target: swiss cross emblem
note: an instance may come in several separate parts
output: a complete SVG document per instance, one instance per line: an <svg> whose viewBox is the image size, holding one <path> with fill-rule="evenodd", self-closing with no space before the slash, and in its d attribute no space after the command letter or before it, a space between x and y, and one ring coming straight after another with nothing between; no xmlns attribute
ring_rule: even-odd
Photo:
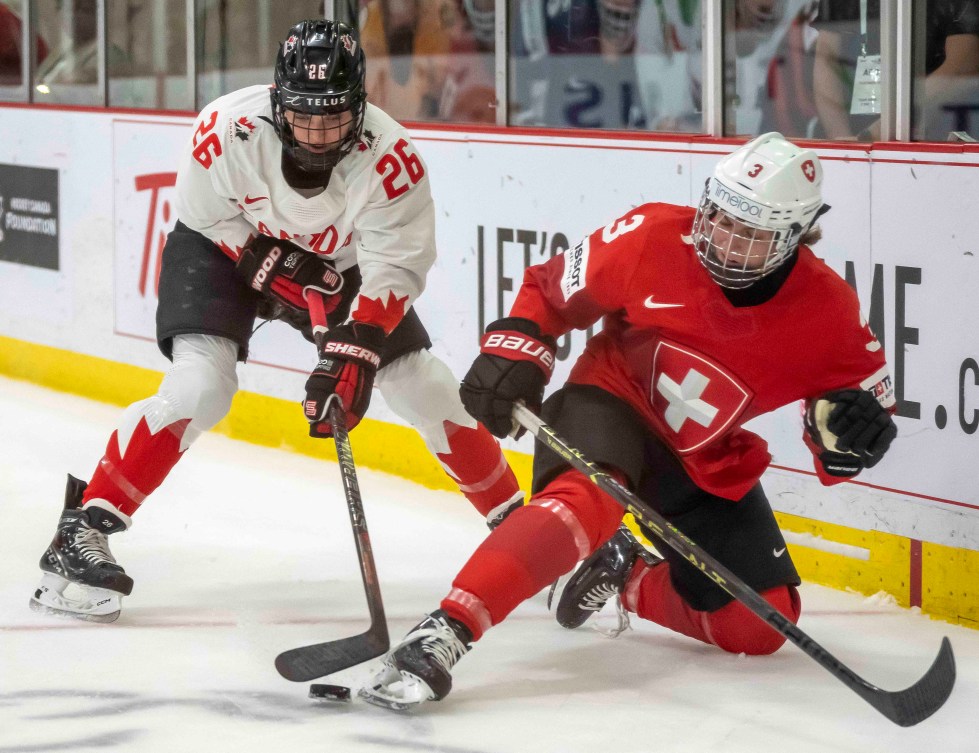
<svg viewBox="0 0 979 753"><path fill-rule="evenodd" d="M811 183L815 181L816 175L816 171L815 166L812 160L807 160L802 163L801 168L807 180Z"/></svg>
<svg viewBox="0 0 979 753"><path fill-rule="evenodd" d="M682 346L664 341L658 344L654 356L651 390L651 401L664 439L679 454L692 453L702 448L723 434L736 420L748 405L752 395L744 385L720 366L704 356Z"/></svg>

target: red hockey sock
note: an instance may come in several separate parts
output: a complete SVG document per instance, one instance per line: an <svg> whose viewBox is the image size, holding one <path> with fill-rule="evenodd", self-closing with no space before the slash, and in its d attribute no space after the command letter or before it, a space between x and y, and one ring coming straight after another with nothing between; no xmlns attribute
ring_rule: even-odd
<svg viewBox="0 0 979 753"><path fill-rule="evenodd" d="M623 592L622 603L625 608L641 617L703 642L715 645L728 652L755 655L771 654L785 642L785 638L762 621L740 602L734 601L711 613L692 609L675 590L670 579L670 566L666 562L649 567L639 560L630 575ZM801 600L794 586L779 586L765 591L759 594L795 624L801 612Z"/></svg>
<svg viewBox="0 0 979 753"><path fill-rule="evenodd" d="M567 471L553 481L526 506L515 510L479 547L454 580L452 591L440 605L448 614L466 624L477 639L491 626L500 622L517 606L567 572L614 533L622 517L622 509L583 476L575 471Z"/></svg>
<svg viewBox="0 0 979 753"><path fill-rule="evenodd" d="M139 507L143 500L159 486L182 455L180 443L190 419L183 419L165 427L155 434L150 434L145 417L140 419L123 453L119 447L118 430L112 433L105 453L83 495L83 505L93 499L102 499L107 501L127 516L131 516Z"/></svg>
<svg viewBox="0 0 979 753"><path fill-rule="evenodd" d="M473 430L446 420L443 424L448 441L450 452L437 454L438 458L464 494L484 517L510 500L520 491L519 485L496 440L482 424L478 424Z"/></svg>

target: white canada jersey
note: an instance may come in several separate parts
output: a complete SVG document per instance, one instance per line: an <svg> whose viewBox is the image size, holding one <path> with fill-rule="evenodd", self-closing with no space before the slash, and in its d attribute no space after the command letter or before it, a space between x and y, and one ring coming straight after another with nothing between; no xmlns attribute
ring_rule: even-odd
<svg viewBox="0 0 979 753"><path fill-rule="evenodd" d="M244 245L259 233L285 240L331 260L340 271L359 265L362 277L361 290L351 309L350 318L375 324L391 332L424 288L426 276L435 259L434 210L427 170L405 129L376 106L366 104L364 131L359 144L335 167L325 192L308 199L289 186L281 171L282 146L273 125L269 86L261 85L240 89L216 100L202 110L179 166L176 187L176 214L183 223L211 240L233 260L238 258Z"/></svg>

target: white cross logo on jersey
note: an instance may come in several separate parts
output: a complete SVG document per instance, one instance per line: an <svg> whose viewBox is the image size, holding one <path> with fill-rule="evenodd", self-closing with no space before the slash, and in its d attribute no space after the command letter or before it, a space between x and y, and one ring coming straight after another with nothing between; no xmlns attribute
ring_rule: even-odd
<svg viewBox="0 0 979 753"><path fill-rule="evenodd" d="M658 392L668 401L669 406L664 413L664 417L669 427L679 434L685 421L691 419L707 429L719 410L700 398L710 381L708 377L691 368L679 384L664 373L660 374L656 387Z"/></svg>
<svg viewBox="0 0 979 753"><path fill-rule="evenodd" d="M674 451L681 455L698 451L725 433L736 421L750 403L751 392L739 379L719 362L685 345L661 339L654 352L649 385L653 419L658 425L660 436Z"/></svg>

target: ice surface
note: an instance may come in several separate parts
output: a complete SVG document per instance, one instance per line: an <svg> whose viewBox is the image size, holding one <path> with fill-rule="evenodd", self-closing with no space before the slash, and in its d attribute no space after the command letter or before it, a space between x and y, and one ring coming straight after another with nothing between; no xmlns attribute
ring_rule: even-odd
<svg viewBox="0 0 979 753"><path fill-rule="evenodd" d="M731 656L634 618L634 630L611 642L590 629L564 631L547 615L542 592L490 632L456 668L454 693L409 715L387 712L356 701L346 704L309 700L306 684L288 683L274 671L273 658L287 648L351 635L366 629L367 613L337 468L327 462L205 434L135 517L134 528L111 539L113 552L137 582L117 624L96 625L34 614L26 605L39 577L37 561L53 533L62 502L66 472L88 479L120 412L115 408L0 377L0 562L0 753L107 750L146 752L438 751L442 753L571 753L596 751L678 753L919 753L922 749L954 753L979 750L974 714L979 706L979 633L903 610L885 600L804 585L802 628L868 681L888 689L905 688L926 671L944 635L950 635L958 660L959 684L939 714L910 730L894 726L790 644L767 659ZM396 639L439 603L454 575L487 530L461 496L431 491L392 476L360 469L360 481L392 635ZM373 665L366 665L323 680L355 687Z"/></svg>

